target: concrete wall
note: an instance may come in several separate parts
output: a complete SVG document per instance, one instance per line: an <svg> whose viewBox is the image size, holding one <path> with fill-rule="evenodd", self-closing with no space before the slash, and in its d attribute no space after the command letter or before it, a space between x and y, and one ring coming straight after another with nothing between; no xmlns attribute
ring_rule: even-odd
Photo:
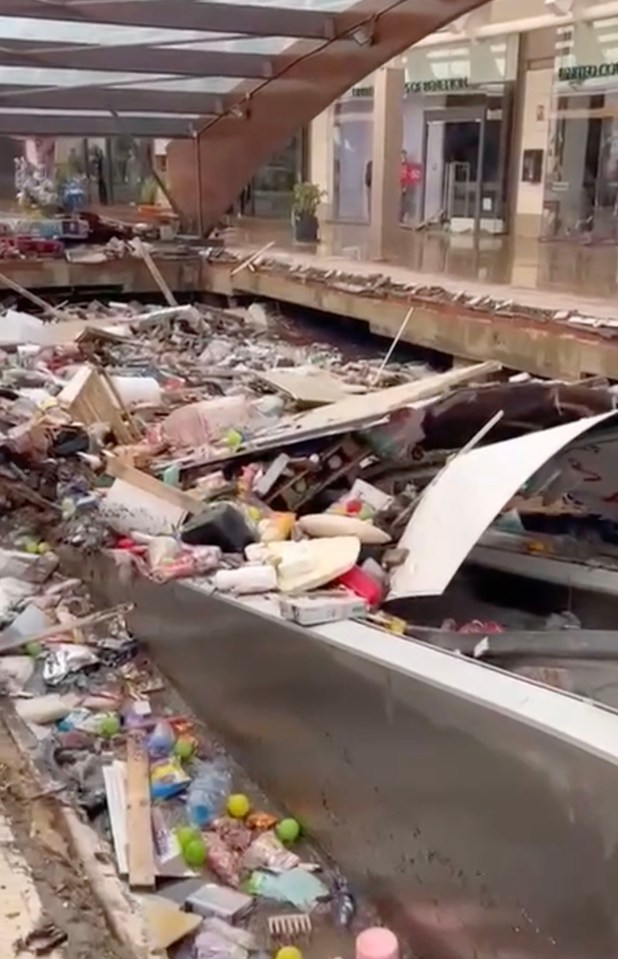
<svg viewBox="0 0 618 959"><path fill-rule="evenodd" d="M91 574L105 604L125 598L136 604L129 624L182 694L262 787L302 820L308 830L347 873L354 891L372 899L419 959L583 959L615 959L618 949L618 922L614 892L618 878L618 767L609 754L618 734L618 716L492 670L349 622L311 632L184 585L124 581L95 560ZM604 749L591 748L594 727L606 736ZM552 730L560 715L563 731ZM570 734L564 725L572 712Z"/></svg>

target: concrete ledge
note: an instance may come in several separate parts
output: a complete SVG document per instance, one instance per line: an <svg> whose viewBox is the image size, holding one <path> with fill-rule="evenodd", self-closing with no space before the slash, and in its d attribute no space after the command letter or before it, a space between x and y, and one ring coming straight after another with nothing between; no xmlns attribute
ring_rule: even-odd
<svg viewBox="0 0 618 959"><path fill-rule="evenodd" d="M618 946L618 923L612 891L618 875L617 830L613 797L618 786L618 715L434 650L427 650L438 672L415 656L416 669L393 664L394 646L402 657L412 644L384 635L368 652L347 631L342 639L296 628L276 618L177 582L163 587L141 580L123 581L111 563L98 559L89 566L90 583L107 604L129 596L136 605L130 625L194 710L217 732L258 783L301 818L325 850L344 867L354 887L368 895L423 959L497 959L508 954L546 959L612 958ZM519 711L490 707L488 699L448 689L448 676L458 669L488 683L488 698L506 684L520 696ZM529 722L535 689L550 709L571 715L581 741L551 728L558 718ZM586 748L581 738L595 735L596 724L610 751Z"/></svg>

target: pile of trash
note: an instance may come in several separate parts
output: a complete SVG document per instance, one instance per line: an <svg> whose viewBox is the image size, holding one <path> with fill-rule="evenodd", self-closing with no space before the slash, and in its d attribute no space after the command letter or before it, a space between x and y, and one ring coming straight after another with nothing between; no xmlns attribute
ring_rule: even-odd
<svg viewBox="0 0 618 959"><path fill-rule="evenodd" d="M191 716L179 710L165 683L126 630L127 605L94 612L83 583L60 575L57 556L43 546L17 538L1 555L0 591L3 605L0 614L7 625L0 634L0 688L36 741L35 760L46 770L46 796L59 796L77 807L112 848L118 873L139 898L151 946L162 951L180 942L194 959L264 955L266 950L280 953L282 959L299 959L298 945L310 940L325 921L346 933L357 914L357 903L342 876L321 860L306 840L298 820L275 811Z"/></svg>
<svg viewBox="0 0 618 959"><path fill-rule="evenodd" d="M105 548L156 582L198 577L203 587L229 595L268 594L276 598L281 616L307 626L376 612L389 594L398 569L410 560L404 533L422 494L461 445L520 435L528 429L569 423L588 413L610 413L616 401L611 389L577 385L507 381L498 363L488 362L435 373L417 362L390 363L361 354L347 356L328 342L304 342L260 303L237 311L194 305L144 308L120 303L94 303L84 307L47 308L51 321L12 309L0 318L0 502L9 525L22 515L14 507L30 507L28 535L54 549L61 544L94 551Z"/></svg>
<svg viewBox="0 0 618 959"><path fill-rule="evenodd" d="M586 428L613 430L614 391L606 383L559 384L512 378L493 361L437 373L416 362L392 362L303 337L263 305L229 311L204 305L154 307L112 302L57 308L37 300L43 317L10 308L0 318L0 667L0 679L21 720L29 726L58 789L70 796L113 845L117 870L132 890L149 891L143 903L152 942L162 950L187 941L194 959L244 958L280 950L280 959L299 959L298 948L325 918L362 935L392 935L357 916L358 905L344 878L324 863L305 840L305 825L269 806L192 718L170 702L165 685L126 628L126 605L96 611L82 582L62 575L64 552L81 559L104 550L119 564L159 584L182 579L241 603L263 595L282 618L306 628L354 617L478 658L513 656L512 638L493 614L464 623L444 618L439 629L411 629L384 608L402 580L424 573L423 561L431 553L438 594L484 530L500 514L498 534L517 537L506 526L534 516L540 538L553 522L575 524L588 516L582 498L569 500L587 453L557 461ZM507 444L541 436L529 466ZM461 496L446 478L474 459ZM432 550L415 550L414 522ZM465 517L463 538L451 536L457 514ZM571 622L550 625L562 634Z"/></svg>

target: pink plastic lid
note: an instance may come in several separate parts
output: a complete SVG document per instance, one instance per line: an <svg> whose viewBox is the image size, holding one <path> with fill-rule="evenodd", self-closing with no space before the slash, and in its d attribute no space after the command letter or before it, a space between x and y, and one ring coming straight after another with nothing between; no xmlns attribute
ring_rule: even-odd
<svg viewBox="0 0 618 959"><path fill-rule="evenodd" d="M391 930L381 927L375 927L365 930L359 934L356 940L356 959L399 959L399 946L397 938Z"/></svg>

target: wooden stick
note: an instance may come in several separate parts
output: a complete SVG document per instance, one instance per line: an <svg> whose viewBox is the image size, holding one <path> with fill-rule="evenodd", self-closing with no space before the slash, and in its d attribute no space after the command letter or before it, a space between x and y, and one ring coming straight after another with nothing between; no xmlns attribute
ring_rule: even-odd
<svg viewBox="0 0 618 959"><path fill-rule="evenodd" d="M154 261L150 253L145 246L140 238L134 238L131 242L132 246L145 263L149 271L170 307L177 307L179 304L169 287Z"/></svg>
<svg viewBox="0 0 618 959"><path fill-rule="evenodd" d="M155 867L153 835L151 813L149 762L143 735L138 732L131 732L127 741L126 785L127 789L127 828L128 850L129 882L130 887L151 888L155 886Z"/></svg>
<svg viewBox="0 0 618 959"><path fill-rule="evenodd" d="M0 282L10 289L17 293L37 306L46 314L50 314L56 318L65 320L74 318L60 310L50 305L44 300L28 290L4 274L0 272Z"/></svg>
<svg viewBox="0 0 618 959"><path fill-rule="evenodd" d="M10 645L3 645L3 634L0 632L0 651L5 652L7 649L33 642L38 642L54 636L69 633L87 626L93 625L129 611L133 608L133 604L121 604L106 610L97 612L80 618L72 619L70 623L58 623L31 635L21 636L16 635L7 637ZM9 627L5 632L11 631Z"/></svg>
<svg viewBox="0 0 618 959"><path fill-rule="evenodd" d="M376 387L387 365L412 316L416 307L412 306L407 312L389 348L381 364L371 385Z"/></svg>
<svg viewBox="0 0 618 959"><path fill-rule="evenodd" d="M275 241L270 241L261 248L254 252L237 266L231 270L229 276L232 277L255 262L262 255L273 246L275 245Z"/></svg>

